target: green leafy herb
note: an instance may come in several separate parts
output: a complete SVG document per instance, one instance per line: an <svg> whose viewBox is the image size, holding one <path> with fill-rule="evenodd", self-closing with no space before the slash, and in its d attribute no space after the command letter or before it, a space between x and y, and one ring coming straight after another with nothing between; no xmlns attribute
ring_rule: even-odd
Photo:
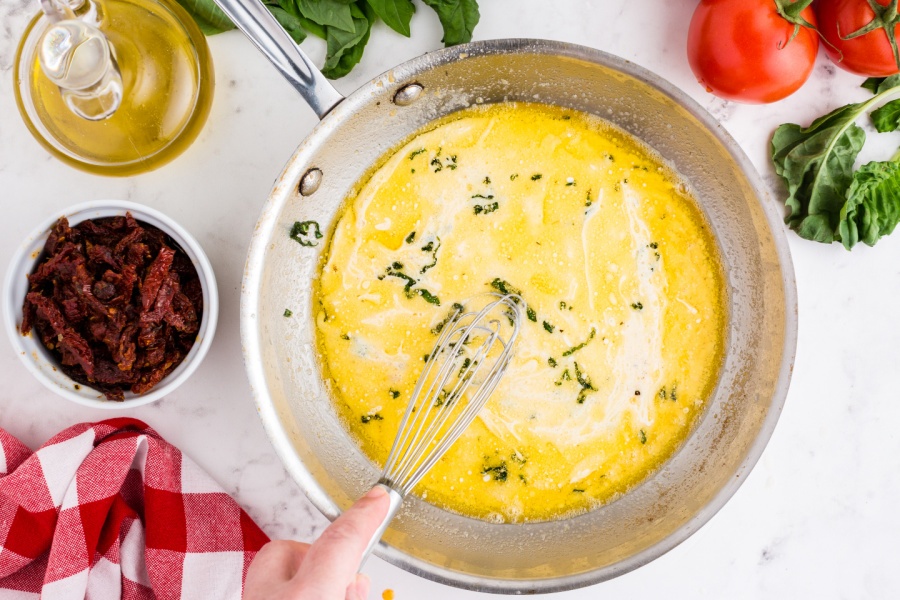
<svg viewBox="0 0 900 600"><path fill-rule="evenodd" d="M528 306L526 306L526 315L529 320L533 322L537 322L537 318L536 313L532 307Z"/></svg>
<svg viewBox="0 0 900 600"><path fill-rule="evenodd" d="M585 376L580 369L578 363L574 361L574 366L576 377L576 381L580 384L581 388L577 397L576 402L579 404L583 404L587 393L597 391L593 386L589 378Z"/></svg>
<svg viewBox="0 0 900 600"><path fill-rule="evenodd" d="M414 151L409 155L409 159L412 160L418 155L426 152L426 148L421 148L419 149Z"/></svg>
<svg viewBox="0 0 900 600"><path fill-rule="evenodd" d="M295 222L292 227L289 234L290 238L298 242L301 246L312 247L318 244L317 240L321 239L323 235L320 230L319 224L315 221L306 221L304 222Z"/></svg>
<svg viewBox="0 0 900 600"><path fill-rule="evenodd" d="M506 461L501 461L498 465L492 466L485 466L482 471L482 474L490 474L495 481L506 482L508 477L508 470Z"/></svg>
<svg viewBox="0 0 900 600"><path fill-rule="evenodd" d="M647 440L647 437L643 429L639 429L639 439L641 444L646 444Z"/></svg>
<svg viewBox="0 0 900 600"><path fill-rule="evenodd" d="M672 401L677 401L677 385L673 383L670 391L669 396Z"/></svg>
<svg viewBox="0 0 900 600"><path fill-rule="evenodd" d="M510 181L513 181L518 178L518 174L516 173L510 175Z"/></svg>
<svg viewBox="0 0 900 600"><path fill-rule="evenodd" d="M379 413L375 413L370 415L361 415L361 423L366 424L374 420L379 421L384 419Z"/></svg>
<svg viewBox="0 0 900 600"><path fill-rule="evenodd" d="M345 333L344 333L339 337L344 340L350 340L350 338L349 334Z"/></svg>
<svg viewBox="0 0 900 600"><path fill-rule="evenodd" d="M475 205L473 209L475 215L483 214L487 215L499 209L499 202L493 202L488 204L480 205Z"/></svg>
<svg viewBox="0 0 900 600"><path fill-rule="evenodd" d="M540 180L542 178L542 174L538 173L531 176L531 180L534 181Z"/></svg>
<svg viewBox="0 0 900 600"><path fill-rule="evenodd" d="M803 238L826 243L840 240L848 250L861 238L871 245L894 228L888 225L893 219L889 204L885 206L879 193L894 178L885 175L894 170L885 163L869 163L858 177L852 168L865 141L865 131L854 122L870 109L898 92L900 77L894 76L885 79L866 82L866 88L877 92L874 97L864 102L843 106L816 120L806 129L794 124L781 125L772 138L772 157L776 172L785 182L788 189L786 222ZM900 122L900 103L894 100L873 113L873 120L880 131L895 129ZM860 223L850 224L845 220L853 217L878 224L878 228L862 226L868 234L859 235ZM854 208L862 205L866 206L865 216ZM848 206L852 187L853 206Z"/></svg>
<svg viewBox="0 0 900 600"><path fill-rule="evenodd" d="M284 311L283 316L286 317L291 317L293 314L291 310L286 308Z"/></svg>
<svg viewBox="0 0 900 600"><path fill-rule="evenodd" d="M578 488L573 488L572 492L575 493L584 493L585 491L584 489Z"/></svg>
<svg viewBox="0 0 900 600"><path fill-rule="evenodd" d="M326 58L322 71L325 76L331 79L336 79L344 76L350 72L360 61L366 44L369 38L372 24L375 18L374 13L366 2L362 2L359 7L355 4L349 4L352 20L352 29L348 30L343 27L334 26L325 24L327 49ZM315 0L314 4L326 3L322 0ZM305 0L310 3L314 0ZM335 2L338 0L329 0Z"/></svg>
<svg viewBox="0 0 900 600"><path fill-rule="evenodd" d="M575 186L576 184L575 180L570 178L566 183L565 185L568 186Z"/></svg>
<svg viewBox="0 0 900 600"><path fill-rule="evenodd" d="M385 270L385 276L401 279L405 282L404 288L404 292L407 298L412 298L418 295L423 298L426 302L436 305L440 305L440 299L425 288L414 288L418 281L404 272L404 267L402 263L398 262L394 262Z"/></svg>
<svg viewBox="0 0 900 600"><path fill-rule="evenodd" d="M483 182L485 185L489 185L491 184L491 180L489 176L486 176Z"/></svg>
<svg viewBox="0 0 900 600"><path fill-rule="evenodd" d="M179 3L194 20L205 35L212 35L236 28L235 26L220 8L215 4L213 0L178 0Z"/></svg>
<svg viewBox="0 0 900 600"><path fill-rule="evenodd" d="M295 0L300 13L306 18L325 27L333 27L351 33L355 31L352 12L352 4L335 0Z"/></svg>
<svg viewBox="0 0 900 600"><path fill-rule="evenodd" d="M472 38L472 33L480 18L477 0L423 0L424 4L434 9L437 13L444 32L442 42L447 46L470 42Z"/></svg>
<svg viewBox="0 0 900 600"><path fill-rule="evenodd" d="M404 239L407 244L412 244L415 239L416 233L417 232L413 231Z"/></svg>
<svg viewBox="0 0 900 600"><path fill-rule="evenodd" d="M900 165L896 162L870 162L856 171L847 194L847 201L840 211L839 234L843 244L849 251L859 240L872 247L883 236L891 234L900 220Z"/></svg>
<svg viewBox="0 0 900 600"><path fill-rule="evenodd" d="M563 381L570 381L571 378L568 367L562 373L559 379L553 383L557 386L561 386L563 383Z"/></svg>
<svg viewBox="0 0 900 600"><path fill-rule="evenodd" d="M434 305L440 305L440 299L434 295L426 289L422 288L418 288L413 290L427 302Z"/></svg>
<svg viewBox="0 0 900 600"><path fill-rule="evenodd" d="M391 397L391 398L396 399L400 396L400 392L397 390L393 389L389 389L389 393Z"/></svg>
<svg viewBox="0 0 900 600"><path fill-rule="evenodd" d="M549 333L553 333L553 332L555 328L553 325L546 321L543 321L543 328Z"/></svg>
<svg viewBox="0 0 900 600"><path fill-rule="evenodd" d="M495 197L491 194L488 195L476 194L471 196L472 199L484 199L491 200Z"/></svg>
<svg viewBox="0 0 900 600"><path fill-rule="evenodd" d="M557 362L553 357L549 357L547 363L548 361L548 365L552 368L554 368L556 367L558 363Z"/></svg>
<svg viewBox="0 0 900 600"><path fill-rule="evenodd" d="M415 11L415 7L411 0L367 0L370 5L378 17L382 19L390 28L406 37L410 37L410 21L412 16Z"/></svg>
<svg viewBox="0 0 900 600"><path fill-rule="evenodd" d="M301 43L306 39L307 35L301 24L301 20L298 15L293 14L284 9L279 6L269 5L268 8L277 21L297 44Z"/></svg>
<svg viewBox="0 0 900 600"><path fill-rule="evenodd" d="M451 310L446 317L430 330L433 335L438 335L448 323L464 310L463 304L458 303L453 303Z"/></svg>
<svg viewBox="0 0 900 600"><path fill-rule="evenodd" d="M882 133L894 131L900 128L900 99L888 102L870 114L871 119L877 131Z"/></svg>
<svg viewBox="0 0 900 600"><path fill-rule="evenodd" d="M643 308L643 306L641 302L634 302L636 303L632 303L631 306L634 310L642 310Z"/></svg>
<svg viewBox="0 0 900 600"><path fill-rule="evenodd" d="M424 274L428 270L436 266L437 262L437 254L440 248L441 242L439 237L436 237L437 243L436 245L430 241L421 250L427 252L432 252L432 262L422 267L419 274Z"/></svg>
<svg viewBox="0 0 900 600"><path fill-rule="evenodd" d="M595 337L596 333L595 328L592 328L588 337L585 341L580 344L569 349L562 353L564 357L569 356L573 354L579 350L583 348Z"/></svg>

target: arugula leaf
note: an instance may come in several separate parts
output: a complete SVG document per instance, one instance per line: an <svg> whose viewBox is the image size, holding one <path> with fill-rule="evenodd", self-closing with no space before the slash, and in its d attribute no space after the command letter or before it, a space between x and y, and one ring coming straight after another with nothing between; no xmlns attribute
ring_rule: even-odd
<svg viewBox="0 0 900 600"><path fill-rule="evenodd" d="M352 11L353 4L348 4L333 0L296 0L300 13L306 18L325 27L333 27L348 33L354 33L356 29Z"/></svg>
<svg viewBox="0 0 900 600"><path fill-rule="evenodd" d="M900 164L892 162L871 162L861 167L854 175L853 181L847 193L847 201L840 213L840 237L845 248L850 250L859 240L872 247L882 236L890 235L900 221Z"/></svg>
<svg viewBox="0 0 900 600"><path fill-rule="evenodd" d="M477 0L422 0L425 4L435 10L443 28L444 35L442 41L446 46L450 46L471 41L473 31L480 18Z"/></svg>
<svg viewBox="0 0 900 600"><path fill-rule="evenodd" d="M884 133L894 131L900 128L900 98L887 103L872 112L870 116L877 131Z"/></svg>
<svg viewBox="0 0 900 600"><path fill-rule="evenodd" d="M302 43L307 36L297 16L278 6L268 6L269 10L279 23L297 44Z"/></svg>
<svg viewBox="0 0 900 600"><path fill-rule="evenodd" d="M845 193L852 180L853 165L865 141L865 132L853 122L865 109L865 103L845 105L816 120L806 129L794 124L784 124L777 128L772 140L772 155L776 173L784 179L789 193L785 203L789 212L785 220L802 238L828 243L832 242L839 222L839 213L845 201Z"/></svg>
<svg viewBox="0 0 900 600"><path fill-rule="evenodd" d="M225 14L215 3L213 0L176 0L191 16L205 35L212 35L233 29L236 27Z"/></svg>
<svg viewBox="0 0 900 600"><path fill-rule="evenodd" d="M870 77L863 82L860 87L868 90L876 95L879 84L885 79L874 77Z"/></svg>
<svg viewBox="0 0 900 600"><path fill-rule="evenodd" d="M330 26L326 27L327 56L322 72L325 76L331 79L337 79L349 73L355 65L359 63L370 34L372 24L375 18L374 13L364 1L361 6L366 10L365 14L356 4L350 5L355 31L351 33Z"/></svg>
<svg viewBox="0 0 900 600"><path fill-rule="evenodd" d="M415 7L411 0L368 0L369 5L378 17L382 19L390 28L406 37L410 37L410 21L412 16L415 11Z"/></svg>

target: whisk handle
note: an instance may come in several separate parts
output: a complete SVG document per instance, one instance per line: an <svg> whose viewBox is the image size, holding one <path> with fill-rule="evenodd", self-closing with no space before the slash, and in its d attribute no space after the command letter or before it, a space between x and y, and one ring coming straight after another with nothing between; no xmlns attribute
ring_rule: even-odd
<svg viewBox="0 0 900 600"><path fill-rule="evenodd" d="M382 522L372 536L362 556L359 566L359 570L361 570L366 561L371 554L391 522L399 510L403 502L404 498L401 494L389 486L379 482L375 487L380 487L385 490L388 494L390 502L389 508Z"/></svg>

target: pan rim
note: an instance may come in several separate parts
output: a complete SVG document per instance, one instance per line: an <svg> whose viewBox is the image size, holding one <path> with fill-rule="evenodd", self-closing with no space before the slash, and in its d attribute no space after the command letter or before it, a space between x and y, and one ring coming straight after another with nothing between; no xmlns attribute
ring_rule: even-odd
<svg viewBox="0 0 900 600"><path fill-rule="evenodd" d="M594 63L637 79L673 101L704 126L722 145L742 173L759 202L771 234L783 286L785 306L784 338L780 366L770 405L757 435L731 479L692 517L668 537L618 563L572 575L527 580L489 577L467 574L430 563L381 542L375 550L376 555L396 566L430 580L468 590L510 594L559 592L592 585L624 574L648 563L678 546L712 518L736 492L758 461L773 433L786 399L796 353L798 322L796 281L787 238L778 213L760 176L743 150L718 121L683 91L656 74L630 61L596 49L569 43L537 39L515 38L481 41L440 50L417 57L393 68L358 88L328 114L301 143L287 163L264 204L252 237L245 267L241 297L241 336L245 366L258 413L274 450L291 476L315 506L332 521L340 514L339 508L320 486L296 454L267 392L267 382L262 370L251 367L261 361L260 331L257 319L263 260L277 217L290 196L298 169L335 127L360 106L368 104L388 73L398 82L405 82L416 73L468 58L492 54L519 54L553 55Z"/></svg>

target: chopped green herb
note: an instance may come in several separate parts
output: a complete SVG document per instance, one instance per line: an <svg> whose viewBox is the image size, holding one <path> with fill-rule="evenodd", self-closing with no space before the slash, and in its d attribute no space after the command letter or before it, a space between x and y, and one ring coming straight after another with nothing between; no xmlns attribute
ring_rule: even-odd
<svg viewBox="0 0 900 600"><path fill-rule="evenodd" d="M427 363L430 357L430 355L429 354L425 354L423 357L423 361Z"/></svg>
<svg viewBox="0 0 900 600"><path fill-rule="evenodd" d="M548 364L551 368L555 368L556 367L558 363L557 362L553 357L549 357L548 360Z"/></svg>
<svg viewBox="0 0 900 600"><path fill-rule="evenodd" d="M647 440L647 438L645 433L643 429L639 430L639 435L640 443L642 444L646 444Z"/></svg>
<svg viewBox="0 0 900 600"><path fill-rule="evenodd" d="M513 294L521 296L521 290L513 286L504 280L501 280L500 278L496 278L489 284L494 288L504 295Z"/></svg>
<svg viewBox="0 0 900 600"><path fill-rule="evenodd" d="M458 165L456 163L457 159L457 155L451 155L450 160L450 164L446 164L445 166L447 166L450 170L454 170L456 169Z"/></svg>
<svg viewBox="0 0 900 600"><path fill-rule="evenodd" d="M286 308L284 311L283 316L286 317L291 317L293 314L291 310Z"/></svg>
<svg viewBox="0 0 900 600"><path fill-rule="evenodd" d="M523 474L519 472L518 476L521 481L522 481L523 485L527 485L527 482Z"/></svg>
<svg viewBox="0 0 900 600"><path fill-rule="evenodd" d="M643 308L643 306L641 302L636 302L631 304L631 307L636 310L642 310Z"/></svg>
<svg viewBox="0 0 900 600"><path fill-rule="evenodd" d="M427 302L431 304L439 306L440 302L439 298L427 290L423 288L418 288L413 290Z"/></svg>
<svg viewBox="0 0 900 600"><path fill-rule="evenodd" d="M514 451L510 456L511 460L521 465L526 464L527 460L524 456L521 455L518 451Z"/></svg>
<svg viewBox="0 0 900 600"><path fill-rule="evenodd" d="M532 307L528 306L526 308L526 315L529 320L533 322L537 322L537 318L536 313Z"/></svg>
<svg viewBox="0 0 900 600"><path fill-rule="evenodd" d="M460 369L457 377L462 378L467 369L469 368L472 363L471 359L467 357L466 357L463 362Z"/></svg>
<svg viewBox="0 0 900 600"><path fill-rule="evenodd" d="M491 194L488 195L476 194L471 196L472 199L484 199L491 200L495 197Z"/></svg>
<svg viewBox="0 0 900 600"><path fill-rule="evenodd" d="M344 333L339 337L344 340L350 340L350 338L349 334L345 333Z"/></svg>
<svg viewBox="0 0 900 600"><path fill-rule="evenodd" d="M433 335L438 335L443 329L449 321L450 322L459 313L464 309L463 305L459 303L454 303L451 310L445 318L434 327L430 330Z"/></svg>
<svg viewBox="0 0 900 600"><path fill-rule="evenodd" d="M397 390L393 389L389 389L389 393L392 398L396 399L400 396L400 392Z"/></svg>
<svg viewBox="0 0 900 600"><path fill-rule="evenodd" d="M577 381L581 386L576 402L582 405L588 392L597 391L593 386L589 378L586 377L581 371L576 361L574 365Z"/></svg>
<svg viewBox="0 0 900 600"><path fill-rule="evenodd" d="M413 175L416 171L415 168L411 168L411 172Z"/></svg>
<svg viewBox="0 0 900 600"><path fill-rule="evenodd" d="M323 236L320 230L319 224L315 221L306 221L304 222L295 222L291 228L289 237L298 242L301 246L310 247L316 246L319 243L313 240L320 240Z"/></svg>
<svg viewBox="0 0 900 600"><path fill-rule="evenodd" d="M443 165L440 159L437 156L430 161L430 165L434 167L433 172L437 173L443 169Z"/></svg>
<svg viewBox="0 0 900 600"><path fill-rule="evenodd" d="M658 243L656 242L651 242L648 246L652 249L657 249L658 247Z"/></svg>
<svg viewBox="0 0 900 600"><path fill-rule="evenodd" d="M409 159L412 160L417 156L426 152L426 148L421 148L419 149L414 151L409 155Z"/></svg>
<svg viewBox="0 0 900 600"><path fill-rule="evenodd" d="M592 204L591 194L591 190L588 190L587 194L586 195L586 199L585 206L589 208Z"/></svg>
<svg viewBox="0 0 900 600"><path fill-rule="evenodd" d="M383 417L379 413L375 413L370 415L361 415L361 423L366 424L374 420L383 420Z"/></svg>
<svg viewBox="0 0 900 600"><path fill-rule="evenodd" d="M531 176L531 180L534 181L540 180L542 178L542 174L538 173Z"/></svg>
<svg viewBox="0 0 900 600"><path fill-rule="evenodd" d="M489 214L499 209L499 205L497 201L492 203L483 205L474 205L474 215L483 214Z"/></svg>
<svg viewBox="0 0 900 600"><path fill-rule="evenodd" d="M565 185L568 186L575 186L576 184L575 180L571 178L568 179Z"/></svg>
<svg viewBox="0 0 900 600"><path fill-rule="evenodd" d="M491 183L490 177L486 176L483 182L486 185L490 185Z"/></svg>
<svg viewBox="0 0 900 600"><path fill-rule="evenodd" d="M573 488L572 492L575 493L584 493L585 490L580 488Z"/></svg>
<svg viewBox="0 0 900 600"><path fill-rule="evenodd" d="M553 383L557 386L561 386L563 383L563 381L570 381L571 378L568 367L563 372L558 380Z"/></svg>
<svg viewBox="0 0 900 600"><path fill-rule="evenodd" d="M548 332L552 334L555 328L553 325L546 321L543 321L543 328Z"/></svg>
<svg viewBox="0 0 900 600"><path fill-rule="evenodd" d="M564 120L569 120L571 119L571 115L565 115L561 117L563 121Z"/></svg>
<svg viewBox="0 0 900 600"><path fill-rule="evenodd" d="M586 341L565 351L563 354L564 357L569 356L573 354L584 347L595 337L596 333L595 328L592 328L590 333Z"/></svg>
<svg viewBox="0 0 900 600"><path fill-rule="evenodd" d="M430 264L426 265L420 270L420 274L424 274L428 270L436 266L437 262L437 253L440 248L441 242L439 237L436 237L437 243L435 246L431 241L421 250L432 253L432 261Z"/></svg>
<svg viewBox="0 0 900 600"><path fill-rule="evenodd" d="M482 474L491 474L494 480L497 481L503 482L507 481L508 475L508 470L506 461L501 461L500 464L493 466L485 466L482 471Z"/></svg>
<svg viewBox="0 0 900 600"><path fill-rule="evenodd" d="M412 244L415 239L416 233L417 232L413 231L404 239L407 244Z"/></svg>
<svg viewBox="0 0 900 600"><path fill-rule="evenodd" d="M420 249L425 252L430 252L432 251L434 247L434 241L430 241Z"/></svg>
<svg viewBox="0 0 900 600"><path fill-rule="evenodd" d="M516 173L510 175L510 181L513 181L518 178L518 174Z"/></svg>
<svg viewBox="0 0 900 600"><path fill-rule="evenodd" d="M677 385L673 382L669 396L672 401L677 401L677 397L676 393L677 389Z"/></svg>
<svg viewBox="0 0 900 600"><path fill-rule="evenodd" d="M662 399L667 399L667 396L666 387L661 387L658 393L658 397Z"/></svg>

